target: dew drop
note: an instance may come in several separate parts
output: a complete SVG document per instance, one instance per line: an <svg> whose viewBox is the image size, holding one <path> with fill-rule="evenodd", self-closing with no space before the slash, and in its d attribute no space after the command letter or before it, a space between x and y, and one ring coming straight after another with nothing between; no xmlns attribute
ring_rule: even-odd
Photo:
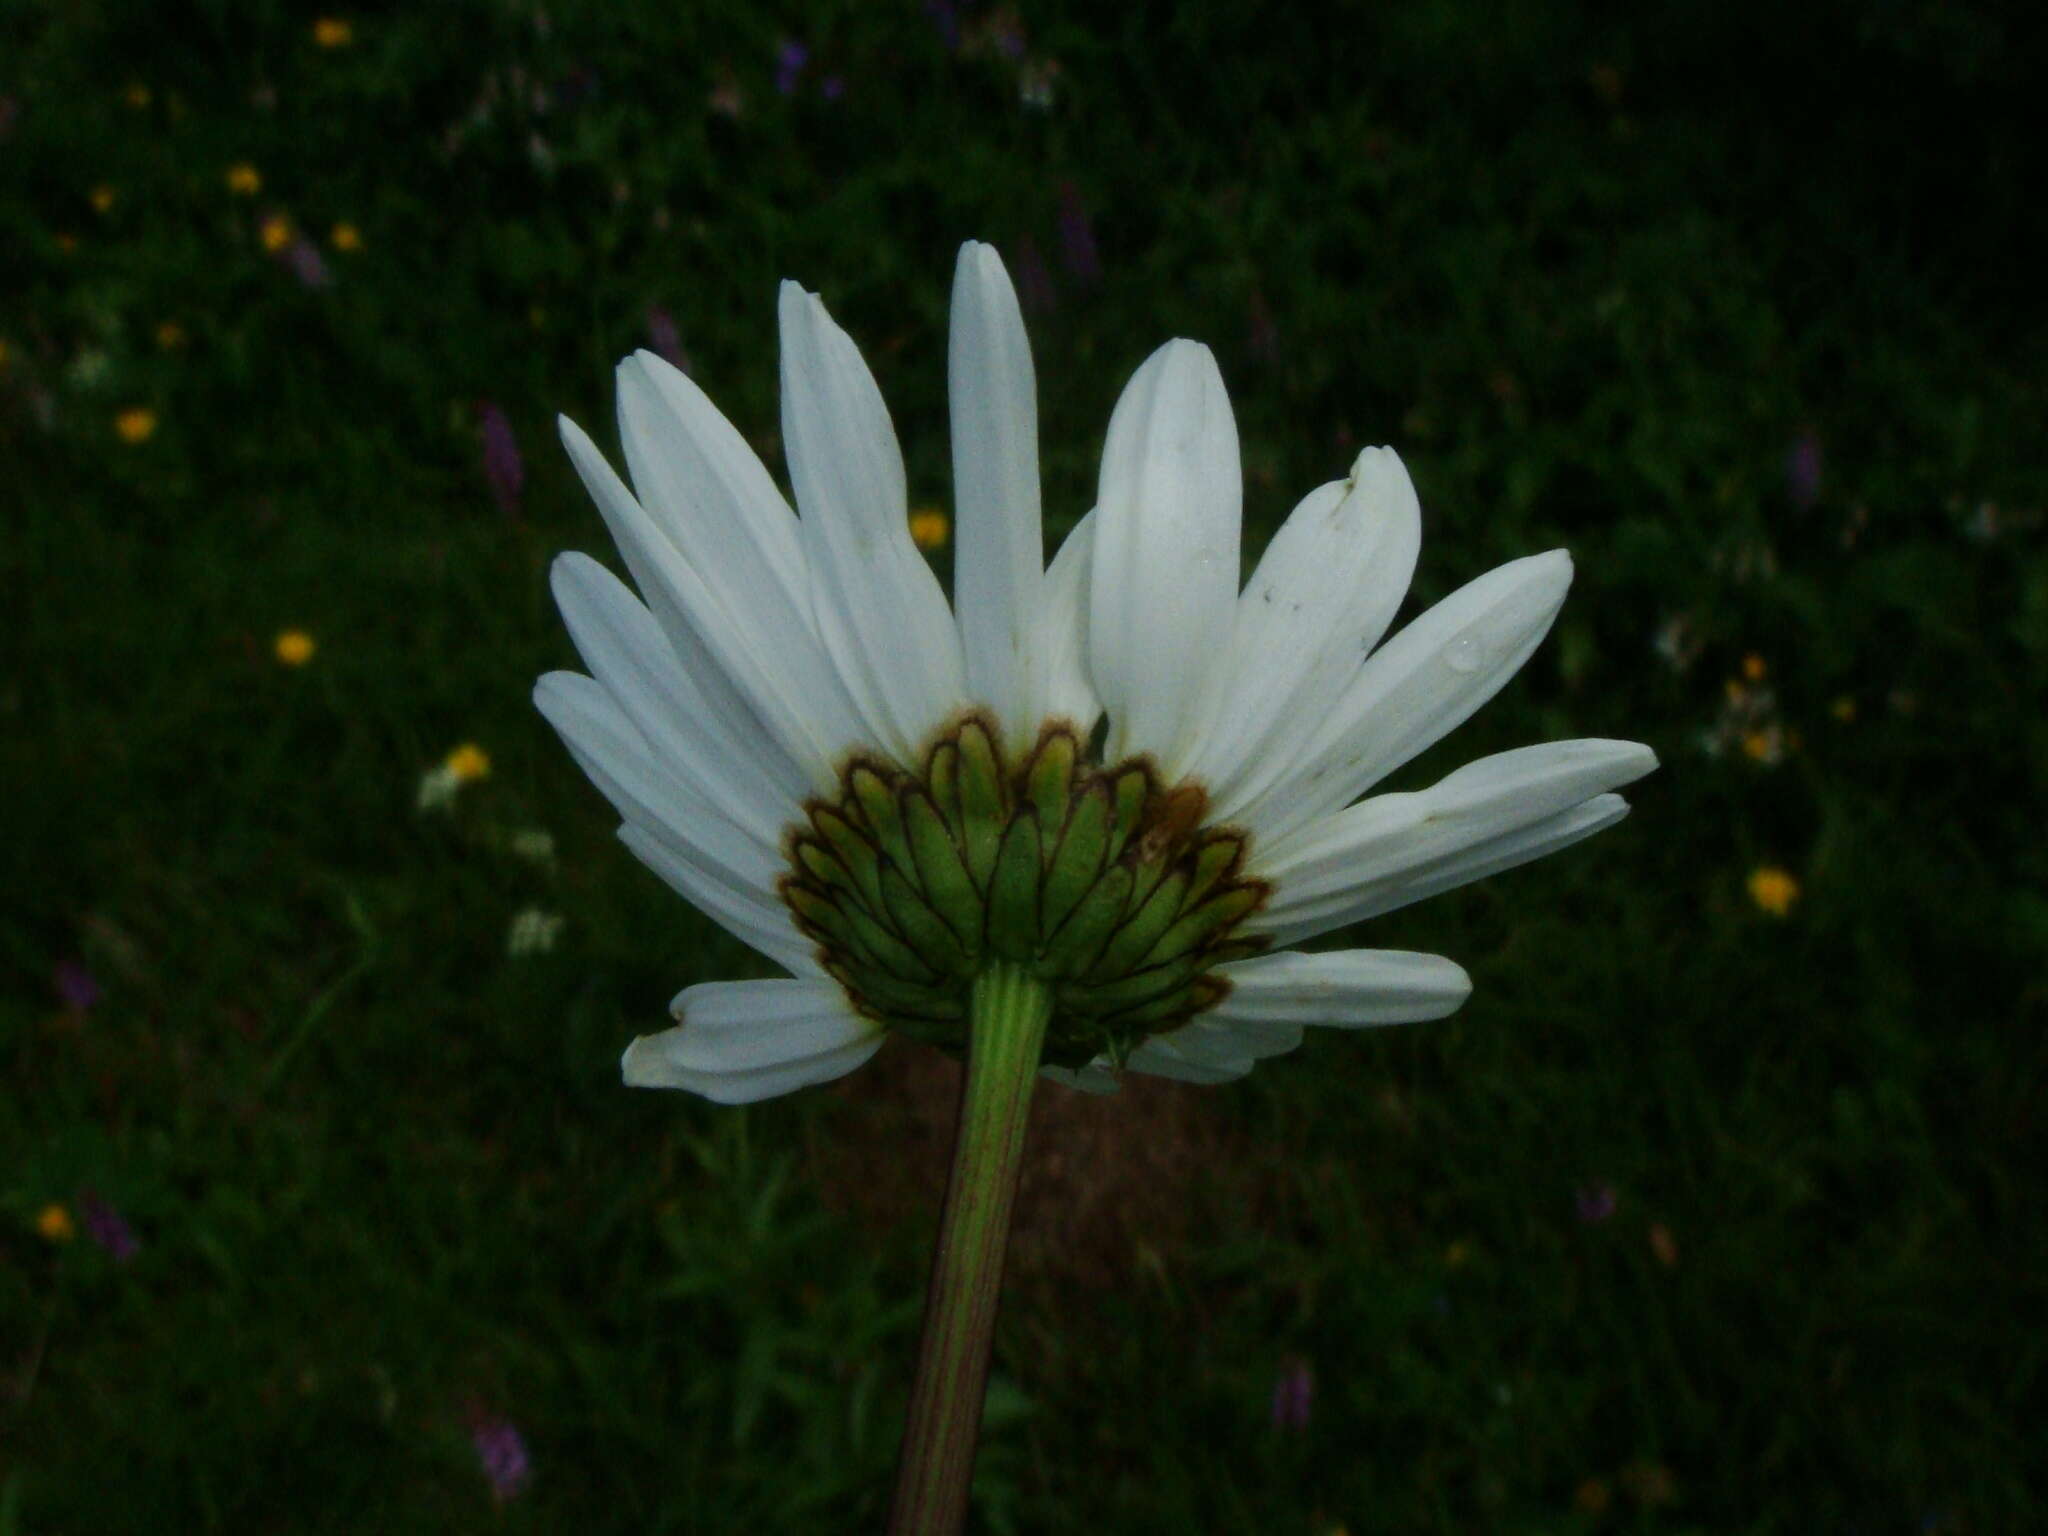
<svg viewBox="0 0 2048 1536"><path fill-rule="evenodd" d="M1460 637L1449 645L1444 653L1445 662L1452 670L1462 674L1470 674L1478 671L1488 658L1491 649L1480 636L1468 634Z"/></svg>

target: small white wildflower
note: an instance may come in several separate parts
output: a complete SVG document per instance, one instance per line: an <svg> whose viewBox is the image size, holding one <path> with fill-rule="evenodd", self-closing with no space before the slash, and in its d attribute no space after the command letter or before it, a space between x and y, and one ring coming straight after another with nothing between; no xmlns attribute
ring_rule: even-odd
<svg viewBox="0 0 2048 1536"><path fill-rule="evenodd" d="M1019 73L1019 98L1025 107L1041 111L1047 111L1054 105L1061 67L1057 60L1040 60L1027 63Z"/></svg>
<svg viewBox="0 0 2048 1536"><path fill-rule="evenodd" d="M542 828L528 828L512 833L508 846L514 855L537 865L552 866L555 859L555 843L551 833Z"/></svg>
<svg viewBox="0 0 2048 1536"><path fill-rule="evenodd" d="M429 769L421 776L416 797L416 808L422 812L450 809L462 782L459 776L444 763Z"/></svg>
<svg viewBox="0 0 2048 1536"><path fill-rule="evenodd" d="M1656 631L1653 642L1654 650L1674 672L1682 674L1690 669L1703 649L1704 639L1693 616L1687 612L1678 612L1667 617Z"/></svg>
<svg viewBox="0 0 2048 1536"><path fill-rule="evenodd" d="M536 907L528 907L517 913L508 927L506 945L508 957L519 958L552 950L565 921L559 914L551 913Z"/></svg>
<svg viewBox="0 0 2048 1536"><path fill-rule="evenodd" d="M68 381L79 390L94 390L107 379L111 366L108 354L102 349L88 348L78 353L66 370Z"/></svg>

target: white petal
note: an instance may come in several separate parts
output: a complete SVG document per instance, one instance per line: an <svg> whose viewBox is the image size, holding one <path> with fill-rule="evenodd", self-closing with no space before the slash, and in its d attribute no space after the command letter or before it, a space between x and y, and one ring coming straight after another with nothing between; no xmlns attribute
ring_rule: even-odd
<svg viewBox="0 0 2048 1536"><path fill-rule="evenodd" d="M1107 752L1112 759L1150 751L1172 779L1192 755L1214 693L1217 655L1229 638L1238 583L1242 486L1236 427L1219 372L1206 346L1179 339L1164 346L1142 365L1122 394L1109 425L1100 474L1088 634L1091 675L1112 722Z"/></svg>
<svg viewBox="0 0 2048 1536"><path fill-rule="evenodd" d="M1065 718L1079 727L1084 741L1103 709L1088 675L1086 642L1096 514L1091 510L1073 527L1044 577L1043 596L1034 648L1037 660L1036 683L1041 692L1034 705L1037 718ZM1034 728L1036 722L1028 712L1025 720ZM1030 740L1015 744L1028 748Z"/></svg>
<svg viewBox="0 0 2048 1536"><path fill-rule="evenodd" d="M1030 732L1037 723L1032 696L1032 645L1043 567L1035 378L1029 346L1014 289L993 247L970 241L960 251L952 294L949 370L952 450L955 492L955 600L969 696L993 710L999 720Z"/></svg>
<svg viewBox="0 0 2048 1536"><path fill-rule="evenodd" d="M1283 924L1293 912L1456 853L1558 813L1642 777L1658 765L1652 749L1636 742L1582 739L1523 747L1474 761L1424 791L1376 796L1315 821L1258 849L1257 875L1273 884L1273 895L1261 915L1267 920Z"/></svg>
<svg viewBox="0 0 2048 1536"><path fill-rule="evenodd" d="M790 913L774 892L780 871L773 859L763 863L758 846L721 822L713 810L671 793L671 784L650 761L644 741L599 684L578 674L556 672L542 677L533 695L583 771L627 820L618 835L659 877L743 942L795 973L817 975L814 946L795 929Z"/></svg>
<svg viewBox="0 0 2048 1536"><path fill-rule="evenodd" d="M662 534L585 433L564 416L559 423L564 444L606 522L645 601L730 738L764 737L773 747L762 752L759 767L793 800L834 789L833 762L848 743L830 733L831 704L802 692L802 675L777 637L738 627L699 569Z"/></svg>
<svg viewBox="0 0 2048 1536"><path fill-rule="evenodd" d="M759 764L774 744L759 730L736 739L676 657L658 623L611 572L584 554L559 555L552 568L553 591L578 650L592 674L620 704L661 763L771 850L778 848L783 831L798 817L798 803L784 796Z"/></svg>
<svg viewBox="0 0 2048 1536"><path fill-rule="evenodd" d="M1297 907L1278 919L1259 912L1245 922L1248 931L1269 933L1277 945L1286 945L1370 918L1560 850L1615 823L1628 813L1628 804L1617 795L1603 793L1572 808L1450 854L1370 880L1347 891Z"/></svg>
<svg viewBox="0 0 2048 1536"><path fill-rule="evenodd" d="M1414 487L1395 452L1371 447L1359 455L1348 479L1319 488L1301 502L1276 534L1238 601L1223 702L1192 771L1206 782L1218 820L1232 820L1240 806L1259 798L1292 760L1308 722L1323 720L1391 623L1412 577L1420 542L1420 513Z"/></svg>
<svg viewBox="0 0 2048 1536"><path fill-rule="evenodd" d="M716 548L718 574L747 595L747 604L767 607L779 622L798 618L808 625L807 576L796 517L751 446L690 378L658 356L642 350L617 366L620 435L639 498L684 556L707 563L707 552Z"/></svg>
<svg viewBox="0 0 2048 1536"><path fill-rule="evenodd" d="M774 656L776 666L794 679L793 691L815 715L815 735L827 741L851 742L859 720L818 638L811 614L808 575L797 519L754 451L693 381L662 359L644 350L618 365L620 434L644 510L686 560L707 576L731 624L748 635L751 649Z"/></svg>
<svg viewBox="0 0 2048 1536"><path fill-rule="evenodd" d="M628 822L619 829L618 837L649 870L734 937L798 977L818 977L823 974L815 944L795 928L791 911L772 895L738 887L708 871L666 835Z"/></svg>
<svg viewBox="0 0 2048 1536"><path fill-rule="evenodd" d="M623 709L600 683L576 673L555 672L544 675L534 688L534 702L557 731L586 774L626 820L662 834L735 887L768 895L786 867L774 845L739 828L719 807L662 765Z"/></svg>
<svg viewBox="0 0 2048 1536"><path fill-rule="evenodd" d="M830 981L793 980L707 983L686 989L673 1003L677 1027L636 1039L624 1054L621 1070L628 1086L686 1089L722 1103L754 1102L842 1076L870 1058L884 1041L882 1027L853 1013L839 985Z"/></svg>
<svg viewBox="0 0 2048 1536"><path fill-rule="evenodd" d="M929 734L967 699L960 641L941 588L909 535L902 456L880 392L853 342L833 323L817 297L786 281L781 290L782 398L785 449L802 516L817 632L877 744L907 764L916 760Z"/></svg>
<svg viewBox="0 0 2048 1536"><path fill-rule="evenodd" d="M1117 1092L1120 1086L1119 1079L1109 1067L1107 1056L1099 1056L1093 1061L1079 1068L1070 1069L1054 1065L1045 1065L1040 1068L1040 1075L1073 1090L1098 1095L1105 1095Z"/></svg>
<svg viewBox="0 0 2048 1536"><path fill-rule="evenodd" d="M1291 765L1256 802L1239 808L1237 819L1269 839L1345 805L1467 719L1516 673L1544 636L1563 602L1572 571L1569 554L1557 550L1501 565L1450 595L1405 627L1367 660Z"/></svg>
<svg viewBox="0 0 2048 1536"><path fill-rule="evenodd" d="M1234 1068L1239 1062L1257 1060L1290 1052L1299 1047L1304 1034L1299 1024L1275 1023L1261 1019L1231 1018L1212 1012L1200 1015L1178 1029L1156 1038L1169 1043L1182 1059L1195 1063Z"/></svg>
<svg viewBox="0 0 2048 1536"><path fill-rule="evenodd" d="M1393 1024L1441 1018L1456 1010L1471 993L1471 979L1461 967L1440 956L1400 951L1350 950L1310 954L1289 951L1222 965L1216 972L1233 983L1231 993L1208 1016L1224 1025L1352 1027Z"/></svg>
<svg viewBox="0 0 2048 1536"><path fill-rule="evenodd" d="M1126 1060L1127 1070L1193 1084L1210 1085L1238 1079L1248 1074L1254 1063L1249 1056L1236 1059L1197 1060L1173 1046L1171 1036L1156 1036L1148 1039L1132 1050Z"/></svg>

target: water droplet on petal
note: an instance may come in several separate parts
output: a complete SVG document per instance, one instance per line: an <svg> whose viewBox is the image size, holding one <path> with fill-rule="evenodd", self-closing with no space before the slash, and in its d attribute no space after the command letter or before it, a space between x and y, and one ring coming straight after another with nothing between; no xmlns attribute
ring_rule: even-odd
<svg viewBox="0 0 2048 1536"><path fill-rule="evenodd" d="M1451 669L1462 674L1477 672L1486 660L1490 649L1481 637L1473 634L1466 634L1453 641L1444 651L1444 660Z"/></svg>

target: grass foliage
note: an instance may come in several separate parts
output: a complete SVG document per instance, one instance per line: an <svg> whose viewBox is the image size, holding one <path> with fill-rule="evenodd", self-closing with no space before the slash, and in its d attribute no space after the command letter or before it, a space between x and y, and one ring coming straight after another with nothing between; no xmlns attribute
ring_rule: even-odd
<svg viewBox="0 0 2048 1536"><path fill-rule="evenodd" d="M777 465L773 282L800 276L863 344L897 415L916 503L945 503L944 302L959 240L996 241L1024 285L1038 357L1051 533L1087 508L1107 411L1135 365L1170 334L1209 341L1233 390L1247 457L1248 547L1368 441L1396 445L1421 488L1427 535L1410 612L1505 558L1564 543L1580 575L1557 631L1514 685L1398 787L1490 750L1570 734L1648 739L1665 759L1623 827L1562 856L1380 920L1351 941L1450 953L1478 983L1456 1019L1403 1032L1321 1036L1238 1087L1082 1104L1048 1089L976 1490L986 1531L2015 1531L2042 1518L2044 776L2048 777L2041 165L2022 107L2048 56L2026 7L1834 0L1807 7L1353 7L858 5L776 14L738 3L364 6L337 44L314 9L267 0L16 2L0 11L0 571L8 597L0 664L0 1531L872 1531L880 1523L915 1339L949 1080L891 1054L843 1087L743 1111L619 1088L616 1054L689 981L763 972L617 847L608 813L527 702L533 676L573 660L544 581L555 550L611 552L551 433L561 410L610 439L610 365L671 317L695 375ZM494 499L479 446L487 406L502 410L525 459L520 495ZM415 807L419 778L465 741L492 763L442 811ZM531 1475L495 1499L474 1442L488 1423L517 1426ZM509 955L508 926L527 907L566 920L551 951ZM1275 1380L1313 1371L1307 1426L1274 1424ZM1764 865L1799 883L1783 916L1747 894ZM139 1245L124 1260L87 1227L112 1211ZM299 668L272 652L289 628L318 646Z"/></svg>

